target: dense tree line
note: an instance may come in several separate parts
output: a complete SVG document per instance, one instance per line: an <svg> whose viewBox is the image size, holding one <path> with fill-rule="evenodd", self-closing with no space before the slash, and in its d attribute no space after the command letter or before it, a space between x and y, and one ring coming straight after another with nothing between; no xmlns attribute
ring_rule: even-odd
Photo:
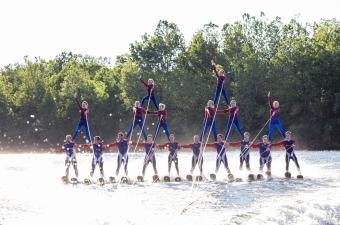
<svg viewBox="0 0 340 225"><path fill-rule="evenodd" d="M221 28L212 23L207 24L200 30L195 33L189 43L185 43L183 36L176 24L166 21L160 21L153 34L145 34L137 41L131 44L129 52L116 58L116 64L111 66L107 58L97 58L64 52L52 60L37 59L31 60L25 59L24 64L14 64L3 67L0 72L0 139L2 149L17 147L24 149L32 146L41 148L54 147L63 141L65 134L72 132L80 115L72 97L80 89L81 97L89 102L90 110L89 121L92 134L100 135L109 142L119 130L126 131L132 120L132 105L135 100L140 100L145 93L144 89L138 82L138 77L153 78L156 83L156 94L158 101L167 104L170 130L176 133L179 140L188 141L196 133L200 132L203 119L203 109L207 101L213 98L216 82L210 69L212 59L227 71L231 71L231 79L226 83L229 95L236 99L241 109L239 113L242 127L255 135L268 119L267 91L271 91L274 98L281 102L281 119L285 128L291 130L302 145L311 149L340 149L340 23L336 20L325 20L312 24L303 24L294 19L285 24L278 18L269 21L263 14L257 18L244 13L241 20L232 24L226 24ZM227 116L217 116L218 129L221 133L226 125ZM157 119L149 117L146 123L149 133L155 129L153 124ZM230 139L238 139L237 133L233 131ZM225 108L226 104L222 101L219 108ZM279 138L276 132L274 138Z"/></svg>

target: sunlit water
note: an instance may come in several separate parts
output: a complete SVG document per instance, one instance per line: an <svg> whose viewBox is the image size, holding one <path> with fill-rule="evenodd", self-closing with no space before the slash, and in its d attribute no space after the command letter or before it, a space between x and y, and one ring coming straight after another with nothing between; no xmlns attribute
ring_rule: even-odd
<svg viewBox="0 0 340 225"><path fill-rule="evenodd" d="M298 151L297 153L305 180L292 179L288 180L283 179L284 167L284 151L273 152L273 160L272 171L274 179L270 181L263 181L235 183L228 183L224 180L226 175L225 170L221 167L217 182L204 182L196 184L192 187L192 182L151 183L151 177L153 173L151 164L147 171L146 182L126 185L108 184L102 187L97 185L84 186L80 184L76 186L62 184L60 177L64 174L64 155L50 154L18 154L0 155L0 225L23 224L138 224L144 225L163 224L184 224L188 225L229 224L340 224L340 152L330 151L320 151L316 152ZM133 181L141 172L143 159L143 153L130 154L129 175ZM91 154L77 154L80 174L80 179L87 177L90 170ZM191 152L181 152L179 156L181 174L183 178L190 170ZM115 172L117 154L106 154L104 167L106 178ZM245 178L247 173L238 171L238 151L228 153L230 166L235 176ZM206 152L204 156L204 171L206 175L214 169L214 160L217 155L213 152ZM158 153L157 154L157 165L160 175L164 175L167 170L167 153ZM258 171L258 156L256 152L251 153L251 166L254 171ZM292 175L296 176L295 164L291 164ZM94 175L98 177L98 169ZM73 171L71 167L71 176Z"/></svg>

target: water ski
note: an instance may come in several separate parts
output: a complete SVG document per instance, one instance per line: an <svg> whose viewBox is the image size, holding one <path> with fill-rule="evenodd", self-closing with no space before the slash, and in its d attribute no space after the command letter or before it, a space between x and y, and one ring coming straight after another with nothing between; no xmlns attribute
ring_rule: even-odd
<svg viewBox="0 0 340 225"><path fill-rule="evenodd" d="M137 176L137 181L140 182L144 182L144 177L142 176Z"/></svg>
<svg viewBox="0 0 340 225"><path fill-rule="evenodd" d="M86 178L84 180L84 184L86 185L90 185L92 183L90 179Z"/></svg>
<svg viewBox="0 0 340 225"><path fill-rule="evenodd" d="M193 179L192 174L191 176L190 174L186 176L186 178L188 181L192 181Z"/></svg>
<svg viewBox="0 0 340 225"><path fill-rule="evenodd" d="M211 175L210 173L210 178L212 181L216 181L216 174L212 173Z"/></svg>
<svg viewBox="0 0 340 225"><path fill-rule="evenodd" d="M263 175L261 174L257 174L257 180L262 180L263 179Z"/></svg>
<svg viewBox="0 0 340 225"><path fill-rule="evenodd" d="M170 177L168 176L164 176L163 181L166 182L170 182Z"/></svg>
<svg viewBox="0 0 340 225"><path fill-rule="evenodd" d="M287 171L288 172L285 172L284 176L286 177L284 178L290 179L291 177L291 173Z"/></svg>
<svg viewBox="0 0 340 225"><path fill-rule="evenodd" d="M152 179L153 177L153 182L159 182L160 180L158 175L153 175Z"/></svg>
<svg viewBox="0 0 340 225"><path fill-rule="evenodd" d="M230 173L229 175L228 173L228 180L230 181L234 181L234 175Z"/></svg>
<svg viewBox="0 0 340 225"><path fill-rule="evenodd" d="M264 173L268 176L266 177L271 177L272 173L271 175L271 171L267 171Z"/></svg>
<svg viewBox="0 0 340 225"><path fill-rule="evenodd" d="M298 176L297 174L297 179L303 179L303 175L299 174Z"/></svg>
<svg viewBox="0 0 340 225"><path fill-rule="evenodd" d="M200 175L196 176L195 178L197 182L201 182L203 179L204 178Z"/></svg>
<svg viewBox="0 0 340 225"><path fill-rule="evenodd" d="M78 179L74 177L72 179L71 177L70 183L76 185L74 184L78 184Z"/></svg>
<svg viewBox="0 0 340 225"><path fill-rule="evenodd" d="M121 183L126 184L128 183L128 178L126 176L122 176L120 180L121 180Z"/></svg>
<svg viewBox="0 0 340 225"><path fill-rule="evenodd" d="M177 182L181 182L181 177L176 177L175 180Z"/></svg>
<svg viewBox="0 0 340 225"><path fill-rule="evenodd" d="M111 176L109 178L110 183L115 183L116 181L115 177Z"/></svg>
<svg viewBox="0 0 340 225"><path fill-rule="evenodd" d="M255 179L255 175L253 174L249 174L248 177L249 182L250 181L254 181Z"/></svg>
<svg viewBox="0 0 340 225"><path fill-rule="evenodd" d="M100 177L100 179L99 177L97 181L100 186L102 186L106 183L105 182L104 178Z"/></svg>
<svg viewBox="0 0 340 225"><path fill-rule="evenodd" d="M241 178L237 178L236 177L235 182L243 182L243 179Z"/></svg>
<svg viewBox="0 0 340 225"><path fill-rule="evenodd" d="M68 177L64 176L62 176L61 179L64 184L70 183L69 182Z"/></svg>

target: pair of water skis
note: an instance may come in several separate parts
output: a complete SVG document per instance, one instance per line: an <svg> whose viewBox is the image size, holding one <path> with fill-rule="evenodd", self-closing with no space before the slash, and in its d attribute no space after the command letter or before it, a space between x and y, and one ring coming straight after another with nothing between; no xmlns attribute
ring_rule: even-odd
<svg viewBox="0 0 340 225"><path fill-rule="evenodd" d="M200 175L199 175L195 177L195 181L199 182L203 181L203 177ZM186 176L186 180L189 181L193 181L193 176L189 174L189 175Z"/></svg>
<svg viewBox="0 0 340 225"><path fill-rule="evenodd" d="M292 177L291 173L287 171L287 173L286 171L284 175L285 177L285 178L289 179L293 178ZM302 174L298 174L296 177L297 179L302 180L304 178Z"/></svg>
<svg viewBox="0 0 340 225"><path fill-rule="evenodd" d="M157 175L153 175L152 180L152 181L156 183L161 181L160 177ZM171 182L171 180L170 176L164 176L162 180L164 182ZM140 182L144 182L144 177L142 176L137 176L137 181ZM180 182L182 180L181 177L175 177L174 181L176 182Z"/></svg>
<svg viewBox="0 0 340 225"><path fill-rule="evenodd" d="M154 183L155 182L156 184L156 182L160 182L160 179L158 175L153 175L152 179ZM140 176L142 175L138 176L137 177L137 181L140 182L144 182L144 176Z"/></svg>
<svg viewBox="0 0 340 225"><path fill-rule="evenodd" d="M118 179L121 184L128 184L129 182L129 180L127 176L123 176L121 177L119 178L121 179ZM117 183L117 179L113 176L110 176L109 178L109 182L112 183Z"/></svg>
<svg viewBox="0 0 340 225"><path fill-rule="evenodd" d="M241 178L235 178L233 174L229 173L231 174L228 174L227 179L228 177L228 182L235 182L233 181L237 182L241 182L244 180ZM216 181L216 175L215 173L211 173L209 176L212 181Z"/></svg>
<svg viewBox="0 0 340 225"><path fill-rule="evenodd" d="M170 176L164 176L163 179L164 182L170 182L171 180ZM181 182L182 181L181 177L178 176L174 178L174 181L177 182Z"/></svg>
<svg viewBox="0 0 340 225"><path fill-rule="evenodd" d="M98 184L99 186L103 186L107 183L104 178L101 177L96 180L98 181L95 181L89 178L85 178L83 182L85 185Z"/></svg>
<svg viewBox="0 0 340 225"><path fill-rule="evenodd" d="M72 177L70 180L67 176L62 176L61 179L64 184L71 184L75 185L79 183L78 179L76 177Z"/></svg>

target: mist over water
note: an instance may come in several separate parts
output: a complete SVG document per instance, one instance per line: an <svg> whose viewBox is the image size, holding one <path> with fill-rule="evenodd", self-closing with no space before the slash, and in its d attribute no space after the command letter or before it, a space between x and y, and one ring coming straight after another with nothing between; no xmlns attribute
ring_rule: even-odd
<svg viewBox="0 0 340 225"><path fill-rule="evenodd" d="M129 161L129 176L132 181L129 185L108 184L102 187L97 185L85 186L81 184L75 186L62 184L60 179L64 174L65 154L6 154L0 155L0 225L31 224L136 224L140 225L165 224L194 224L198 225L217 224L340 224L340 152L330 151L319 151L315 152L301 151L296 151L305 180L294 179L288 180L284 179L284 152L274 150L272 168L273 180L267 181L232 183L226 183L226 172L222 166L215 182L208 181L197 183L192 187L192 183L185 181L178 183L151 183L153 172L150 164L147 170L145 183L135 183L136 176L141 174L144 153L131 153ZM81 180L89 176L92 154L78 154L77 159ZM248 173L244 171L239 171L239 152L233 151L227 153L230 167L234 175L245 179ZM113 175L117 164L117 153L107 153L104 159L104 169L106 178ZM191 160L191 152L179 152L179 165L182 178L189 173ZM205 152L204 157L204 172L206 176L215 169L216 152ZM167 152L156 152L157 166L160 177L167 173ZM251 155L251 167L255 174L258 170L258 154L255 150ZM297 175L295 165L291 163L291 171L293 176ZM98 167L95 172L96 179L99 175ZM71 177L74 170L70 167ZM173 167L172 175L176 175Z"/></svg>

